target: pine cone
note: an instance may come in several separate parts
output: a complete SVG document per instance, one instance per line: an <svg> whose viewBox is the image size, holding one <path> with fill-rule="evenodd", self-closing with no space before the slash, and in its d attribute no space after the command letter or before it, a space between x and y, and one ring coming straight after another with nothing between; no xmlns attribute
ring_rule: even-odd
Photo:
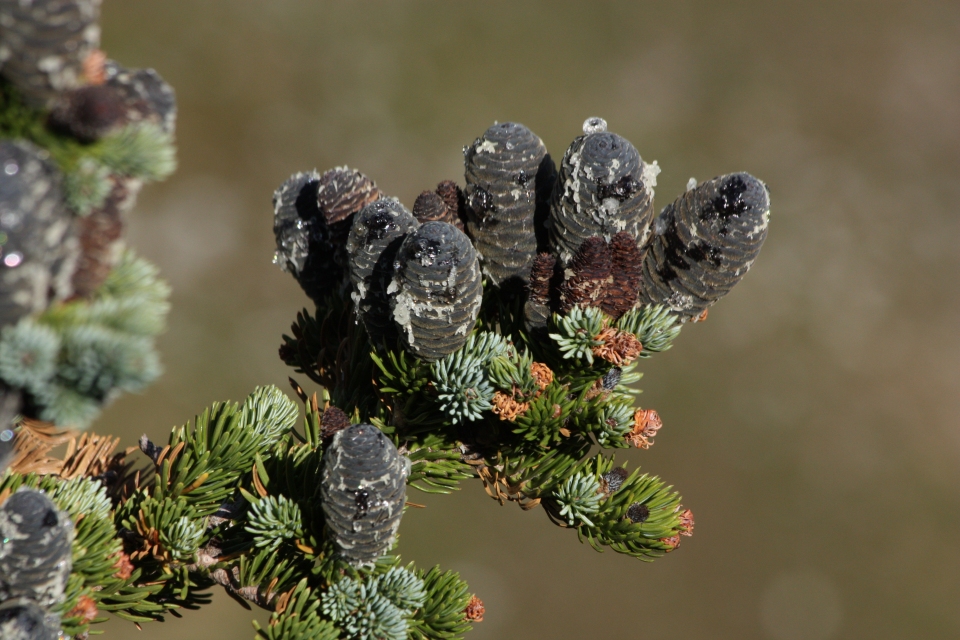
<svg viewBox="0 0 960 640"><path fill-rule="evenodd" d="M400 246L407 234L411 233L420 225L399 201L392 199L382 199L368 205L355 217L347 243L347 251L350 258L350 276L353 288L352 296L372 342L378 345L394 334L388 296L386 292L393 275L393 265Z"/></svg>
<svg viewBox="0 0 960 640"><path fill-rule="evenodd" d="M351 562L358 564L372 562L388 550L393 543L400 522L405 501L405 484L410 468L409 460L400 454L390 439L371 424L357 424L335 433L331 445L324 451L321 487L322 508L341 555Z"/></svg>
<svg viewBox="0 0 960 640"><path fill-rule="evenodd" d="M67 514L60 512L44 492L22 488L7 499L0 511L0 539L4 540L3 553L0 557L0 601L17 597L27 597L43 607L49 607L61 600L71 571L72 559L73 524Z"/></svg>
<svg viewBox="0 0 960 640"><path fill-rule="evenodd" d="M64 299L72 293L71 279L79 250L73 217L63 206L60 173L48 158L48 154L28 141L0 141L0 232L4 238L0 246L0 326L16 323L21 317L46 309L51 299Z"/></svg>
<svg viewBox="0 0 960 640"><path fill-rule="evenodd" d="M588 237L600 235L607 240L620 231L626 231L635 238L638 246L643 246L649 234L649 229L653 216L653 187L657 170L655 165L646 165L632 144L620 136L585 124L585 130L590 132L576 138L565 153L550 205L549 222L549 237L552 248L564 265L569 264L576 250Z"/></svg>
<svg viewBox="0 0 960 640"><path fill-rule="evenodd" d="M27 2L5 0L0 5L0 73L15 85L32 105L50 109L60 92L79 87L83 81L85 59L99 46L100 32L99 22L100 0L50 0Z"/></svg>
<svg viewBox="0 0 960 640"><path fill-rule="evenodd" d="M347 167L339 167L327 171L320 177L317 195L319 209L329 230L331 240L336 247L341 248L337 253L339 259L345 257L342 250L351 226L353 216L365 207L380 198L380 191L372 180L358 171Z"/></svg>
<svg viewBox="0 0 960 640"><path fill-rule="evenodd" d="M442 222L429 222L422 225L404 240L397 255L397 270L390 288L393 317L404 343L408 349L423 360L435 361L459 349L466 341L479 313L483 292L477 253L466 236L452 225Z"/></svg>
<svg viewBox="0 0 960 640"><path fill-rule="evenodd" d="M508 122L494 125L464 151L466 184L465 199L467 206L467 230L481 256L484 273L497 285L511 277L526 279L536 251L536 236L534 226L536 203L537 174L547 151L541 140L523 125Z"/></svg>
<svg viewBox="0 0 960 640"><path fill-rule="evenodd" d="M715 178L687 191L661 213L656 222L656 234L652 240L643 262L643 288L639 301L648 304L666 304L686 321L695 318L732 289L747 272L758 254L767 234L770 210L769 194L763 182L746 173L738 173Z"/></svg>
<svg viewBox="0 0 960 640"><path fill-rule="evenodd" d="M25 598L14 598L0 604L0 638L7 640L58 640L63 637L59 632L61 626L59 616L46 611L30 600Z"/></svg>

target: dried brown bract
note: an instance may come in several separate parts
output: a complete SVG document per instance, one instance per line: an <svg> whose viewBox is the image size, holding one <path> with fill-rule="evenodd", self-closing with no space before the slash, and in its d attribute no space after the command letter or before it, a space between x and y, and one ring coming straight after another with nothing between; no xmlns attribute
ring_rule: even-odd
<svg viewBox="0 0 960 640"><path fill-rule="evenodd" d="M485 614L485 608L481 600L475 595L472 596L464 612L464 615L466 619L472 622L482 622Z"/></svg>
<svg viewBox="0 0 960 640"><path fill-rule="evenodd" d="M135 568L127 554L121 551L118 555L118 561L112 566L118 570L114 573L114 577L124 580L128 579L132 574Z"/></svg>
<svg viewBox="0 0 960 640"><path fill-rule="evenodd" d="M649 449L654 443L652 439L662 427L662 422L658 413L652 409L637 409L634 415L634 428L626 438L634 447L645 449Z"/></svg>
<svg viewBox="0 0 960 640"><path fill-rule="evenodd" d="M607 327L598 334L597 339L602 340L602 344L593 347L592 351L594 355L605 360L619 367L633 362L642 352L642 345L633 333L621 331L613 327Z"/></svg>
<svg viewBox="0 0 960 640"><path fill-rule="evenodd" d="M582 243L575 254L568 270L568 275L560 289L561 308L565 314L576 306L587 307L600 305L603 299L605 288L613 282L611 256L607 243L599 236L592 236Z"/></svg>
<svg viewBox="0 0 960 640"><path fill-rule="evenodd" d="M105 66L107 59L106 53L102 50L96 48L91 50L82 63L83 76L89 85L100 85L106 83L106 70Z"/></svg>
<svg viewBox="0 0 960 640"><path fill-rule="evenodd" d="M499 416L501 420L512 422L518 417L523 415L529 408L529 403L516 400L513 396L497 390L492 400L492 411Z"/></svg>
<svg viewBox="0 0 960 640"><path fill-rule="evenodd" d="M68 618L76 616L80 618L79 624L86 624L91 622L97 617L98 611L95 600L88 596L82 594L74 607L67 615Z"/></svg>
<svg viewBox="0 0 960 640"><path fill-rule="evenodd" d="M680 535L689 537L693 535L694 525L695 525L694 516L691 509L685 509L680 516Z"/></svg>
<svg viewBox="0 0 960 640"><path fill-rule="evenodd" d="M554 374L550 368L545 364L537 362L531 364L531 373L534 379L537 383L540 391L544 390L554 381Z"/></svg>
<svg viewBox="0 0 960 640"><path fill-rule="evenodd" d="M668 553L674 550L679 547L681 539L679 535L675 535L668 537L659 539L660 542L668 547L664 550Z"/></svg>

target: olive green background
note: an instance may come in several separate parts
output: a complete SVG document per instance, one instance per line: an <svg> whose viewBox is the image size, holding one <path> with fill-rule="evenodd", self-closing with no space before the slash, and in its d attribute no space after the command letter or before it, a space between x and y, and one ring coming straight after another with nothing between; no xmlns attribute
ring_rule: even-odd
<svg viewBox="0 0 960 640"><path fill-rule="evenodd" d="M609 552L599 555L538 512L495 504L475 481L449 497L409 495L428 508L408 511L400 531L403 560L458 569L487 605L487 617L468 638L642 638L814 640L960 637L960 264L960 5L954 2L471 2L326 2L302 0L105 1L103 48L126 66L153 66L177 89L180 170L170 181L146 188L128 226L130 243L160 266L174 289L169 331L159 340L167 374L143 394L119 399L93 428L133 442L143 432L158 440L214 400L241 399L257 384L286 385L288 371L276 356L280 336L307 301L292 278L272 265L271 192L293 172L346 164L361 169L409 207L418 193L449 177L462 182L462 149L496 120L518 120L534 130L558 159L588 116L600 116L663 169L657 189L658 209L682 192L687 180L746 170L767 181L772 193L772 222L765 248L743 283L712 309L707 323L686 327L672 350L643 363L643 406L658 409L665 424L653 449L621 456L676 485L696 515L696 536L651 565ZM250 639L250 613L219 592L210 608L142 629L114 620L105 626L109 638Z"/></svg>

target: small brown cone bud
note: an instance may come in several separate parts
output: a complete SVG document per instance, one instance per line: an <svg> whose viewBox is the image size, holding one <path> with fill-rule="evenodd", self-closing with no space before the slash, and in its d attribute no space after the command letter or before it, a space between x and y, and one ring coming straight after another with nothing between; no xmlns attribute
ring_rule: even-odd
<svg viewBox="0 0 960 640"><path fill-rule="evenodd" d="M644 449L648 449L654 444L652 440L662 426L662 422L658 413L652 409L637 409L634 415L634 427L630 434L627 435L627 440L635 447Z"/></svg>
<svg viewBox="0 0 960 640"><path fill-rule="evenodd" d="M668 553L674 550L679 547L681 539L679 535L675 535L668 537L659 539L659 541L667 546L666 552Z"/></svg>
<svg viewBox="0 0 960 640"><path fill-rule="evenodd" d="M80 624L86 624L91 622L97 617L98 611L95 601L90 597L86 595L81 595L76 604L66 617L72 617L76 616L80 618Z"/></svg>
<svg viewBox="0 0 960 640"><path fill-rule="evenodd" d="M594 355L617 366L625 365L634 361L642 351L642 345L633 333L621 331L613 327L606 327L596 337L604 342L592 348Z"/></svg>
<svg viewBox="0 0 960 640"><path fill-rule="evenodd" d="M440 221L452 223L454 221L449 218L449 211L447 205L438 193L427 191L423 191L415 200L412 210L414 217L421 223L432 221Z"/></svg>
<svg viewBox="0 0 960 640"><path fill-rule="evenodd" d="M599 236L593 236L584 241L577 251L570 265L569 274L560 289L561 304L562 310L566 313L576 306L584 307L597 306L602 301L604 290L613 280L611 255L607 243Z"/></svg>
<svg viewBox="0 0 960 640"><path fill-rule="evenodd" d="M482 622L485 614L485 608L481 600L475 595L473 595L466 608L464 611L465 618L472 622Z"/></svg>
<svg viewBox="0 0 960 640"><path fill-rule="evenodd" d="M128 579L132 574L134 570L134 566L130 560L129 556L125 552L120 552L117 561L113 566L116 570L114 577L124 580Z"/></svg>
<svg viewBox="0 0 960 640"><path fill-rule="evenodd" d="M330 406L322 411L321 420L321 436L325 439L330 438L339 431L351 426L350 420L346 414L339 408Z"/></svg>
<svg viewBox="0 0 960 640"><path fill-rule="evenodd" d="M695 521L694 520L694 516L691 509L687 509L682 512L679 519L680 521L680 535L691 537L693 534Z"/></svg>

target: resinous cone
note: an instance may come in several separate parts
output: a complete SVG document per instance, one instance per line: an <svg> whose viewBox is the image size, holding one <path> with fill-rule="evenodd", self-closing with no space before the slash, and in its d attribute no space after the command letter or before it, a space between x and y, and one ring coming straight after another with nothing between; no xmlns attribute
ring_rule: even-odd
<svg viewBox="0 0 960 640"><path fill-rule="evenodd" d="M537 189L537 173L547 152L542 140L522 124L507 122L493 125L471 145L464 149L465 161L467 231L480 254L483 271L496 285L511 277L526 279L536 251L536 235L534 225Z"/></svg>
<svg viewBox="0 0 960 640"><path fill-rule="evenodd" d="M372 342L376 345L381 343L392 326L389 303L386 290L391 278L397 251L405 236L420 225L410 212L397 199L383 198L366 206L354 219L347 241L347 251L349 258L349 270L352 288L352 296Z"/></svg>
<svg viewBox="0 0 960 640"><path fill-rule="evenodd" d="M482 300L482 281L477 253L467 236L451 224L433 221L423 224L403 241L398 252L394 277L388 289L395 324L405 347L423 360L435 361L460 348L464 343L477 318Z"/></svg>
<svg viewBox="0 0 960 640"><path fill-rule="evenodd" d="M655 233L643 262L643 287L640 297L641 303L666 304L686 320L696 317L727 293L741 280L755 260L767 235L770 212L769 192L763 182L747 173L734 173L704 182L689 190L665 208L655 222Z"/></svg>
<svg viewBox="0 0 960 640"><path fill-rule="evenodd" d="M549 210L548 235L552 249L564 265L569 264L578 248L590 236L600 236L609 242L616 233L626 231L636 238L638 246L642 246L648 237L653 216L653 189L659 169L655 163L648 164L643 161L635 147L623 137L605 130L605 122L591 117L584 126L585 134L576 138L567 150L561 163ZM589 124L597 120L603 125Z"/></svg>
<svg viewBox="0 0 960 640"><path fill-rule="evenodd" d="M371 424L357 424L336 432L330 445L324 452L321 491L322 506L327 525L333 534L340 554L350 561L359 564L373 562L390 548L394 541L400 522L405 502L406 479L410 469L410 460L400 454L393 442Z"/></svg>

